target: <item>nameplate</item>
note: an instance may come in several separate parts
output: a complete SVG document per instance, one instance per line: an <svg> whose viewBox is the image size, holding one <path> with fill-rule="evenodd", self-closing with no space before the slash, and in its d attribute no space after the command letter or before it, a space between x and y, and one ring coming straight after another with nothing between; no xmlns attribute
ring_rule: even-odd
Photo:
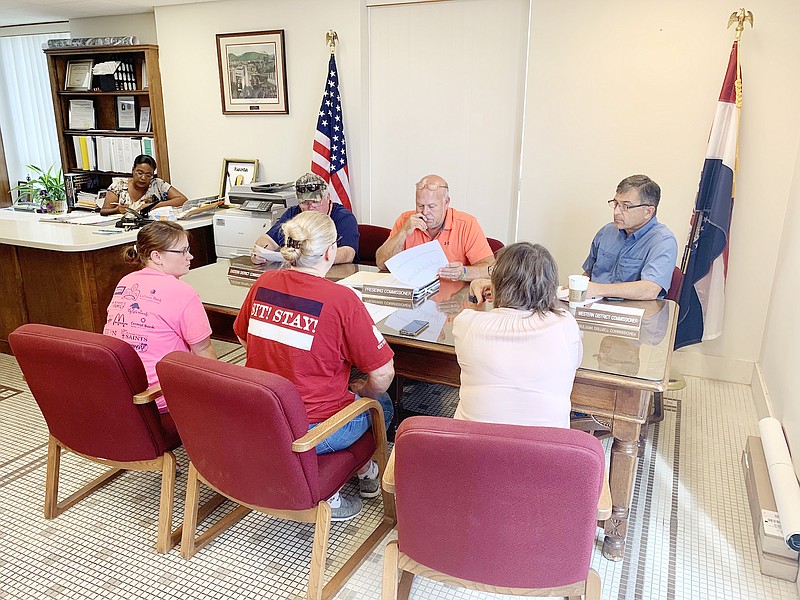
<svg viewBox="0 0 800 600"><path fill-rule="evenodd" d="M617 327L612 325L591 321L577 320L580 331L591 332L625 338L632 339L639 339L640 329L636 328Z"/></svg>
<svg viewBox="0 0 800 600"><path fill-rule="evenodd" d="M603 324L617 328L622 328L633 329L637 331L641 328L642 321L645 309L622 306L611 305L602 303L595 303L590 306L578 307L575 310L575 316L576 320L599 324Z"/></svg>

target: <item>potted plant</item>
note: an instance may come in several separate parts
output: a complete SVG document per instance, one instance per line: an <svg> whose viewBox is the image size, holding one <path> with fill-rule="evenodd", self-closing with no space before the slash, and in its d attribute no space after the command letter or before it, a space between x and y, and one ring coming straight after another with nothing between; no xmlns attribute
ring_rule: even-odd
<svg viewBox="0 0 800 600"><path fill-rule="evenodd" d="M24 182L12 189L28 197L40 207L40 212L55 213L63 213L67 211L67 206L64 180L60 167L55 174L52 166L46 171L34 165L26 165L35 175L34 179L29 175Z"/></svg>

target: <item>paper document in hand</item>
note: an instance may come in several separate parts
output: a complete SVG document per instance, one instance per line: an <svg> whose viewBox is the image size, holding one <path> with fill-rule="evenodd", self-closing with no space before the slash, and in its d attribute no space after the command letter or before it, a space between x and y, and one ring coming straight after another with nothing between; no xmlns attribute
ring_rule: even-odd
<svg viewBox="0 0 800 600"><path fill-rule="evenodd" d="M256 251L254 255L264 259L268 262L279 263L284 263L285 261L283 257L280 252L276 251L272 251L257 245L253 246Z"/></svg>
<svg viewBox="0 0 800 600"><path fill-rule="evenodd" d="M387 260L386 265L389 270L397 279L414 288L422 287L437 279L439 269L447 265L448 261L440 245L436 240L405 250Z"/></svg>

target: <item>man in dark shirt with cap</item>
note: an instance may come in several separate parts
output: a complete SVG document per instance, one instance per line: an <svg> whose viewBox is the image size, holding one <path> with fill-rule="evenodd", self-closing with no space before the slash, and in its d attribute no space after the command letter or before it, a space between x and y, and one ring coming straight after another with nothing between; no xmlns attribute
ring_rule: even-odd
<svg viewBox="0 0 800 600"><path fill-rule="evenodd" d="M358 225L355 217L352 212L342 205L331 201L326 182L316 174L306 173L295 182L295 189L299 205L287 209L284 213L266 234L261 235L256 241L256 245L276 252L285 242L281 225L301 212L309 210L320 212L329 215L334 222L339 237L335 260L335 264L358 262L358 248L359 238ZM258 252L255 247L251 256L252 261L257 264L265 263L265 259L258 256Z"/></svg>

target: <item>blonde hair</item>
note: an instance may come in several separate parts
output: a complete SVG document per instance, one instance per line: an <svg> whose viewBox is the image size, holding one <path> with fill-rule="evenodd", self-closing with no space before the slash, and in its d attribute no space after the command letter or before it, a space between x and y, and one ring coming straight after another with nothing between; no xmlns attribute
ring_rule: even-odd
<svg viewBox="0 0 800 600"><path fill-rule="evenodd" d="M314 211L304 211L282 225L285 241L280 251L284 259L292 266L309 267L317 264L329 246L336 242L337 234L335 225L331 218L325 214Z"/></svg>

